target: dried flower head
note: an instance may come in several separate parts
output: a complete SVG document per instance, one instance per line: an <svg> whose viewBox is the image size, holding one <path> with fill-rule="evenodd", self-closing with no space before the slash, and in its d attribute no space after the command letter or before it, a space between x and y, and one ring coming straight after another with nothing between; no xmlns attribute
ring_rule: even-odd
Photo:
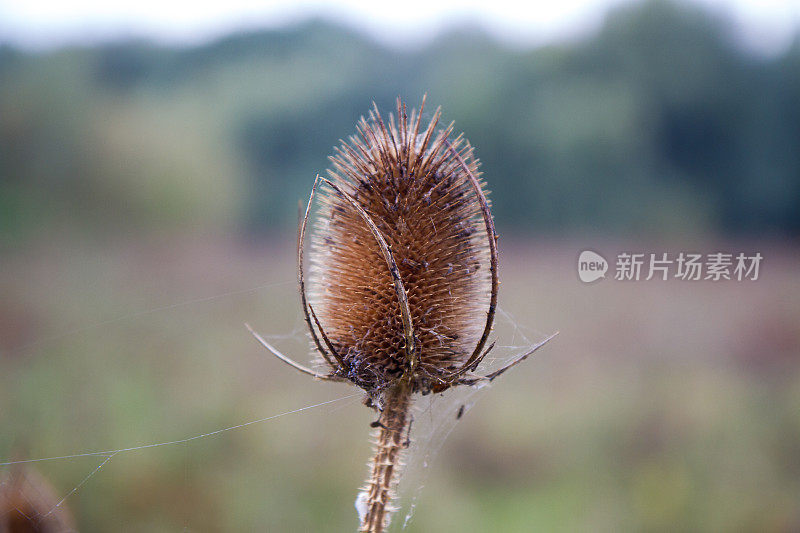
<svg viewBox="0 0 800 533"><path fill-rule="evenodd" d="M393 488L410 421L412 393L440 392L452 386L490 381L529 356L540 344L495 372L482 376L473 373L492 346L484 350L495 316L498 286L496 237L490 208L471 145L460 134L450 141L453 124L436 131L441 115L438 109L424 129L421 124L424 106L409 113L398 98L396 113L384 121L376 106L366 119L361 117L356 134L336 149L328 179L317 176L299 233L298 276L302 307L313 343L328 371L322 375L284 356L257 334L258 340L284 362L319 379L352 382L367 392L367 404L378 410L376 449L367 483L357 499L362 531L380 532L388 525ZM304 268L304 244L311 205L318 190L320 207L312 230L310 256L310 288L307 298Z"/></svg>
<svg viewBox="0 0 800 533"><path fill-rule="evenodd" d="M452 125L433 135L441 113L436 112L426 128L420 132L420 114L412 110L410 118L398 102L398 121L391 114L387 125L376 108L367 119L362 118L358 126L359 134L337 148L329 175L336 188L327 187L319 194L322 206L311 240L310 300L333 349L343 364L332 369L370 393L401 377L410 370L412 349L418 362L410 378L415 391L427 392L441 386L469 359L485 330L492 326L486 315L493 289L490 268L490 244L483 218L478 167L472 147L459 136L448 146ZM385 242L384 247L353 202L357 203L372 221ZM402 302L391 272L395 268L405 290L406 302ZM409 339L402 306L406 305L414 338ZM384 259L385 249L390 251L394 261Z"/></svg>

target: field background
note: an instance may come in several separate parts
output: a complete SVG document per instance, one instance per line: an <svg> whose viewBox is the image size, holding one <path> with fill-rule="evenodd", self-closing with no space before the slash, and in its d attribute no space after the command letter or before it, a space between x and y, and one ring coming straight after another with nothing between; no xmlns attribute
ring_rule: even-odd
<svg viewBox="0 0 800 533"><path fill-rule="evenodd" d="M182 439L351 395L344 400L190 442L120 453L87 479L104 458L81 457L28 464L60 498L77 488L64 502L81 531L352 531L357 526L353 500L365 474L371 413L353 387L313 382L264 352L243 328L246 321L297 360L308 360L294 266L297 209L339 137L346 137L374 100L387 111L398 94L415 106L424 92L473 141L492 195L501 237L499 355L511 356L526 342L561 333L535 356L471 398L475 405L457 422L416 488L425 484L407 531L797 531L800 527L800 103L800 39L780 54L761 57L734 40L727 17L686 4L651 0L610 11L597 33L581 41L528 50L508 49L473 28L454 30L419 50L393 50L327 21L237 35L185 49L132 41L31 52L0 44L0 462L113 450ZM758 281L579 282L575 262L583 249L593 249L612 261L618 252L760 252L764 258ZM434 401L437 416L454 418L461 396Z"/></svg>
<svg viewBox="0 0 800 533"><path fill-rule="evenodd" d="M797 251L766 247L763 278L755 282L598 282L590 287L578 281L574 266L579 245L530 240L503 244L501 307L532 340L559 329L560 335L534 358L494 383L455 427L431 466L409 531L529 531L532 525L551 531L639 529L761 529L787 532L797 527L800 492L800 287L797 282ZM301 361L306 350L294 287L293 242L182 241L74 249L56 243L3 262L2 288L15 296L15 307L4 306L4 339L16 334L19 348L4 358L0 384L3 448L24 459L119 448L184 438L355 393L345 385L315 383L270 356L251 339L242 324L247 321ZM372 413L355 398L190 443L119 454L66 501L85 531L125 531L351 530L356 522L352 502L365 470ZM102 461L93 457L36 464L62 495L67 493ZM499 344L514 338L506 320L500 320Z"/></svg>

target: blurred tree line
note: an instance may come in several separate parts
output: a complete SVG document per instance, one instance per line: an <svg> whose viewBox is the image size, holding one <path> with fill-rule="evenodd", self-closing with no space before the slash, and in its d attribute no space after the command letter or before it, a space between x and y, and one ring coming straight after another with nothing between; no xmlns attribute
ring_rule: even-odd
<svg viewBox="0 0 800 533"><path fill-rule="evenodd" d="M687 235L708 234L797 236L800 229L800 38L778 57L761 57L745 49L733 36L733 25L723 15L690 5L656 0L612 9L597 33L578 42L521 50L502 46L474 27L450 31L416 51L386 48L353 31L318 20L285 29L236 34L202 46L175 49L144 42L124 42L35 53L0 46L0 245L58 230L128 233L176 228L243 231L285 230L296 223L297 200L306 198L315 173L325 171L333 145L354 132L355 121L375 103L390 112L398 95L416 107L427 92L430 111L438 104L475 145L488 180L500 229L517 233L576 233Z"/></svg>

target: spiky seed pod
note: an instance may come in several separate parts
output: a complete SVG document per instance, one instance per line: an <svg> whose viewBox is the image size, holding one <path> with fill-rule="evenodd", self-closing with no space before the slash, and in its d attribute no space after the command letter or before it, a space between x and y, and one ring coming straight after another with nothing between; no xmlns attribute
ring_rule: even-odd
<svg viewBox="0 0 800 533"><path fill-rule="evenodd" d="M498 286L496 237L493 221L471 146L459 135L451 143L452 124L436 132L441 111L437 110L424 130L420 130L423 107L409 115L399 98L397 104L397 123L391 114L387 124L376 109L358 123L358 135L342 142L331 159L330 179L317 177L299 230L298 279L303 313L315 347L330 372L323 375L286 357L248 326L258 341L278 358L298 370L320 380L352 382L367 392L366 404L381 413L373 424L375 449L367 482L356 501L362 532L381 533L389 523L394 488L410 430L412 393L440 392L452 386L491 381L524 360L556 335L552 335L500 368L484 376L473 373L493 345L484 350L496 311ZM304 267L304 242L309 214L320 182L324 186L311 246L311 301L307 300Z"/></svg>
<svg viewBox="0 0 800 533"><path fill-rule="evenodd" d="M303 267L303 239L316 181L300 232L299 279L304 313L317 349L332 372L325 378L351 381L368 392L368 404L381 411L375 424L375 451L366 485L357 499L362 532L382 532L389 522L393 493L410 422L412 394L443 390L455 384L475 382L465 375L481 361L483 346L491 328L497 298L497 258L493 225L472 147L459 135L451 143L452 124L436 132L441 112L437 110L425 129L420 130L423 107L409 116L398 98L396 116L385 122L376 108L358 123L358 135L342 142L331 159L333 166L320 194L320 206L311 241L310 302L306 301ZM314 372L288 360L290 364L309 374Z"/></svg>
<svg viewBox="0 0 800 533"><path fill-rule="evenodd" d="M436 132L440 116L438 109L424 130L420 129L422 111L407 115L404 105L398 100L396 121L392 114L386 123L376 109L358 123L358 134L337 147L328 177L341 191L328 187L321 189L318 216L311 240L310 301L327 338L343 363L333 369L371 394L409 372L408 342L401 304L392 274L378 241L362 215L351 205L354 199L376 226L392 255L404 287L418 365L409 377L412 391L426 393L440 386L470 358L484 331L491 292L490 249L481 203L469 173L478 178L478 165L471 146L459 134L448 147L452 124Z"/></svg>

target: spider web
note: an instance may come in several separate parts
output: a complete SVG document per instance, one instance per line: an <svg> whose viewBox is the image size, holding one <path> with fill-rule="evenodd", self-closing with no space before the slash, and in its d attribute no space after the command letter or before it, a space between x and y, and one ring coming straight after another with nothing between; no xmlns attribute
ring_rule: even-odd
<svg viewBox="0 0 800 533"><path fill-rule="evenodd" d="M422 496L428 474L448 436L490 387L486 386L462 387L416 399L413 410L413 424L410 435L410 445L403 455L406 466L402 472L399 487L398 510L391 525L392 530L405 530L413 520L415 510ZM97 449L44 457L31 457L0 462L0 472L27 464L95 457L99 460L83 475L79 477L71 489L57 496L57 500L47 511L28 518L35 523L40 522L56 511L97 476L116 458L134 452L145 453L152 449L174 447L200 441L205 442L221 434L244 430L248 427L306 411L323 408L329 410L337 404L363 396L362 392L352 388L348 393L322 402L304 403L299 407L200 433L163 440L150 439L113 449ZM75 336L100 335L105 327L112 325L124 325L146 316L169 312L173 313L226 299L293 284L288 280L189 300L126 314L38 339L15 350L23 351ZM538 339L545 337L540 333L525 329L508 313L499 308L493 337L499 341L482 365L482 372L486 373L498 368L527 350ZM265 335L271 342L282 341L307 346L308 342L301 316L297 312L293 326L290 332ZM9 486L7 476L0 476L0 491ZM248 335L243 327L241 335Z"/></svg>
<svg viewBox="0 0 800 533"><path fill-rule="evenodd" d="M127 445L112 449L92 449L43 457L27 457L19 455L19 445L9 451L8 443L19 442L20 436L7 433L0 435L0 445L6 448L6 457L0 456L0 504L6 499L25 503L35 513L27 514L20 507L0 509L0 529L9 514L15 511L26 518L35 526L44 525L45 521L95 478L113 459L136 452L142 452L185 445L198 441L206 441L214 437L303 412L332 407L361 397L361 393L351 390L325 401L311 402L299 402L301 406L244 422L182 437L179 424L171 439L159 440L155 437L144 437ZM196 307L231 300L261 292L270 293L279 288L291 287L296 281L287 280L262 284L248 288L192 298L170 304L122 314L114 317L48 334L13 349L0 353L0 362L11 370L15 359L32 355L37 352L46 354L60 344L101 342L110 327L135 329L145 319L159 320L170 314L186 314ZM76 477L75 485L67 491L53 494L48 482L42 486L30 482L29 476L38 481L45 478L36 471L23 470L28 465L48 464L90 458L100 459L83 474ZM294 329L287 333L268 336L273 341L304 338L298 314ZM24 413L17 414L0 410L0 414L24 417ZM247 339L248 333L242 324L240 336ZM267 300L275 298L266 293L263 298ZM0 377L5 370L0 365ZM9 371L5 377L14 376ZM46 497L39 497L46 492Z"/></svg>
<svg viewBox="0 0 800 533"><path fill-rule="evenodd" d="M404 531L412 524L417 507L424 494L424 490L428 476L449 436L462 423L468 423L468 413L495 385L503 382L500 377L497 382L455 387L443 393L417 397L412 409L413 419L409 446L404 457L406 465L402 472L399 487L398 510L395 514L389 529L393 531ZM480 374L487 374L500 368L528 351L533 346L541 342L547 336L540 332L521 326L512 314L499 306L492 337L497 340L495 347L486 357L478 370Z"/></svg>

